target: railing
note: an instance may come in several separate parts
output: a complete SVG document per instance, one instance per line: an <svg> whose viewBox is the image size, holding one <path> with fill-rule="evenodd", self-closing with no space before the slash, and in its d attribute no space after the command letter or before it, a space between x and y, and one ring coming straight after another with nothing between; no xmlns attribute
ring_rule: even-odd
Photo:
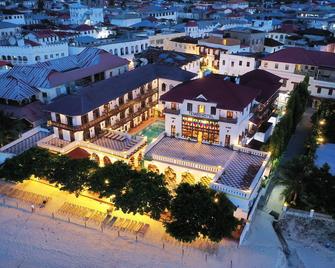
<svg viewBox="0 0 335 268"><path fill-rule="evenodd" d="M180 110L178 109L174 109L164 108L163 112L166 113L178 115L180 114Z"/></svg>
<svg viewBox="0 0 335 268"><path fill-rule="evenodd" d="M158 100L150 102L144 107L124 118L119 120L112 125L111 128L114 130L118 128L135 118L140 115L147 110L158 104Z"/></svg>
<svg viewBox="0 0 335 268"><path fill-rule="evenodd" d="M63 154L65 154L69 152L78 147L86 148L92 150L114 155L123 158L128 158L133 154L143 147L147 142L147 138L138 136L133 137L138 143L133 146L129 149L125 151L120 151L114 150L110 148L101 146L91 142L87 141L74 141L67 144L61 147L59 147L55 145L50 144L49 141L57 137L53 134L41 140L37 143L38 146L42 148L49 149L49 150Z"/></svg>
<svg viewBox="0 0 335 268"><path fill-rule="evenodd" d="M155 160L173 164L180 166L184 166L190 168L201 170L213 173L215 174L216 173L220 170L220 167L216 166L207 165L184 160L174 158L158 155L152 154L152 159Z"/></svg>
<svg viewBox="0 0 335 268"><path fill-rule="evenodd" d="M236 124L238 121L238 119L236 118L219 117L219 121L226 123Z"/></svg>
<svg viewBox="0 0 335 268"><path fill-rule="evenodd" d="M109 111L104 111L102 115L82 125L76 126L71 126L60 122L52 121L48 121L48 126L53 126L72 131L81 131L89 128L96 125L101 122L112 116L117 114L125 110L131 106L142 101L158 92L158 88L155 88L139 96L139 97L129 101Z"/></svg>

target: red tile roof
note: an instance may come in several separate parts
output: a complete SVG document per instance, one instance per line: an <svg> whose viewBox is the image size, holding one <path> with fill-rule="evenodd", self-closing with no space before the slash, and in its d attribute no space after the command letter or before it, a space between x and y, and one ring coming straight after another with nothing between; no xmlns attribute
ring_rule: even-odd
<svg viewBox="0 0 335 268"><path fill-rule="evenodd" d="M274 96L277 95L282 84L280 81L281 81L281 77L278 76L266 71L258 69L256 69L245 74L240 77L240 85L242 85L246 86L250 88L254 88L260 90L260 92L257 97L256 100L261 103L265 103Z"/></svg>
<svg viewBox="0 0 335 268"><path fill-rule="evenodd" d="M71 151L67 154L68 157L74 159L78 159L89 158L90 156L90 155L87 151L83 149L78 147Z"/></svg>
<svg viewBox="0 0 335 268"><path fill-rule="evenodd" d="M243 85L239 85L229 81L224 80L225 76L219 75L211 75L206 77L190 81L180 84L165 94L160 98L162 101L166 101L182 103L185 99L194 100L200 95L203 95L207 100L207 102L217 103L217 108L238 111L243 111L243 109L257 97L260 92L260 90L253 88L247 87Z"/></svg>
<svg viewBox="0 0 335 268"><path fill-rule="evenodd" d="M298 48L295 47L291 48L287 48L271 54L262 60L269 61L280 62L298 64L310 65L314 66L335 67L335 53L316 51L311 50L307 50L303 48Z"/></svg>
<svg viewBox="0 0 335 268"><path fill-rule="evenodd" d="M0 60L0 67L5 66L11 66L13 65L9 62Z"/></svg>

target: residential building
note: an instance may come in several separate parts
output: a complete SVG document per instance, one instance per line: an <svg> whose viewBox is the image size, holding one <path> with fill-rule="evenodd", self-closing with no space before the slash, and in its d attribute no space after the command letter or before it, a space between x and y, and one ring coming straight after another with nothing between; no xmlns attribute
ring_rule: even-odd
<svg viewBox="0 0 335 268"><path fill-rule="evenodd" d="M0 76L0 98L1 102L21 104L28 103L37 99L44 103L46 103L60 95L72 92L79 88L101 80L107 79L112 76L116 76L128 70L128 61L122 58L112 55L105 51L94 48L88 48L77 55L69 56L31 65L20 66L16 66L9 71Z"/></svg>
<svg viewBox="0 0 335 268"><path fill-rule="evenodd" d="M302 48L287 48L269 55L263 59L262 59L260 68L283 78L284 82L281 88L281 93L279 99L280 105L285 105L289 92L293 89L295 85L302 81L307 74L309 77L309 85L308 89L310 92L313 99L313 106L317 106L321 99L335 99L335 54L333 53L309 50Z"/></svg>
<svg viewBox="0 0 335 268"><path fill-rule="evenodd" d="M91 25L95 25L104 21L103 16L103 8L99 8L89 7L81 4L75 3L76 4L71 4L69 7L71 24L79 25L84 24Z"/></svg>

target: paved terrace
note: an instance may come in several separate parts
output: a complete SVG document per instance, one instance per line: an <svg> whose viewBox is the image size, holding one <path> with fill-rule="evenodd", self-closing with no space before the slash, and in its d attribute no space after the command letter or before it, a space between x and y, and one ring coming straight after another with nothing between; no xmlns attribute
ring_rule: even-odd
<svg viewBox="0 0 335 268"><path fill-rule="evenodd" d="M79 147L94 150L100 151L108 154L112 154L123 158L127 158L140 149L146 144L146 138L141 137L137 136L132 136L121 132L115 131L110 132L106 132L101 135L90 140L89 142L85 141L75 141L71 142L60 139L53 134L45 138L38 142L38 146L49 149L58 153L65 154Z"/></svg>
<svg viewBox="0 0 335 268"><path fill-rule="evenodd" d="M220 178L217 182L225 185L243 190L245 190L249 188L255 176L266 158L265 156L242 152L219 146L203 144L184 140L167 137L164 137L146 153L146 158L173 164L216 173L223 168L224 170Z"/></svg>

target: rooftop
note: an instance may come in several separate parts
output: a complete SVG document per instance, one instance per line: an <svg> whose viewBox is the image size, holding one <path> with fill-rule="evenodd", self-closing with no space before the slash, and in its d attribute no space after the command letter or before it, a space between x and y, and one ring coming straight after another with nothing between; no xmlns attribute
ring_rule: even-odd
<svg viewBox="0 0 335 268"><path fill-rule="evenodd" d="M174 66L158 64L150 64L135 69L117 76L97 82L87 87L78 90L78 93L59 97L46 107L46 110L71 116L82 115L120 96L122 96L130 91L135 89L158 78L164 78L182 82L187 81L196 76L196 74L186 71Z"/></svg>
<svg viewBox="0 0 335 268"><path fill-rule="evenodd" d="M161 97L161 101L169 101L181 103L186 99L192 100L196 100L199 95L203 96L208 102L217 103L217 108L237 111L241 111L258 96L261 90L254 88L248 87L244 85L239 85L229 81L225 80L225 76L221 75L213 75L212 75L180 84L172 89Z"/></svg>
<svg viewBox="0 0 335 268"><path fill-rule="evenodd" d="M202 165L210 166L219 169L223 168L224 171L218 182L228 186L244 190L249 188L253 179L265 160L266 156L257 155L241 152L220 146L196 143L196 142L189 141L167 137L164 137L146 153L146 157L173 164L186 165L191 168L199 169L203 170Z"/></svg>
<svg viewBox="0 0 335 268"><path fill-rule="evenodd" d="M291 48L287 48L271 54L262 60L269 61L282 62L287 63L300 64L316 66L335 68L335 55L334 53L309 50L302 48L293 47Z"/></svg>

